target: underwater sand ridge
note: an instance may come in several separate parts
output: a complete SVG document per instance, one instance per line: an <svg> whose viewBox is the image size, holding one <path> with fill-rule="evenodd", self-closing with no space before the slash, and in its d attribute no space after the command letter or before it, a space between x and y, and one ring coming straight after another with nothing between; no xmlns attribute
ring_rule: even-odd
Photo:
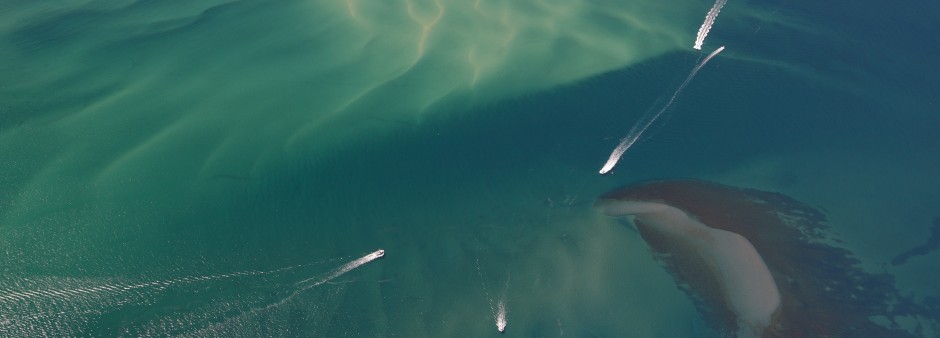
<svg viewBox="0 0 940 338"><path fill-rule="evenodd" d="M807 205L781 194L733 187L704 181L690 180L673 180L640 183L604 194L596 205L610 216L634 215L639 232L678 281L688 283L689 288L684 290L697 300L699 309L721 333L738 332L737 336L783 337L806 336L856 336L915 337L897 324L896 319L911 316L928 321L934 320L930 306L918 304L895 289L893 277L887 274L874 274L862 271L851 252L831 245L825 215ZM713 229L736 233L752 245L771 274L779 292L779 307L770 317L772 321L752 332L741 328L740 314L735 310L742 307L733 303L736 296L756 297L748 302L773 304L774 298L760 292L751 295L727 287L734 285L713 268L702 270L702 266L723 264L721 255L701 256L710 252L701 249L689 251L687 243L694 232L665 232L655 222L665 220L673 222L667 218L652 218L654 223L648 223L648 214L675 209ZM887 318L887 326L876 324L871 318Z"/></svg>

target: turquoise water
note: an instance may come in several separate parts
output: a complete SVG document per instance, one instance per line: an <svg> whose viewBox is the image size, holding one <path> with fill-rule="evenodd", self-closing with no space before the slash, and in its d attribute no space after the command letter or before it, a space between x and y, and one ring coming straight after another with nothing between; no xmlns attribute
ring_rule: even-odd
<svg viewBox="0 0 940 338"><path fill-rule="evenodd" d="M935 94L940 88L938 5L793 2L728 2L700 52L690 48L711 2L611 1L323 1L11 1L0 3L0 314L0 336L334 336L464 337L495 336L494 304L504 300L509 310L506 335L532 337L584 336L677 337L711 335L692 302L651 254L645 242L623 222L599 214L591 205L605 191L646 179L695 178L783 193L824 210L843 243L868 271L892 273L899 291L919 299L940 296L936 251L894 266L890 259L925 242L940 211L940 133ZM728 48L702 69L642 139L624 155L611 175L596 174L613 148L642 115L663 106L700 58L723 44ZM337 276L334 270L381 247L386 256Z"/></svg>

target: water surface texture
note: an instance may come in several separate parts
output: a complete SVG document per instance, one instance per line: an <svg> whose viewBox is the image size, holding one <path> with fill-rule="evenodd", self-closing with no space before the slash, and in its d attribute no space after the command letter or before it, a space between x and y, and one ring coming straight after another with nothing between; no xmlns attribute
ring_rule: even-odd
<svg viewBox="0 0 940 338"><path fill-rule="evenodd" d="M940 309L940 253L936 252L940 212L940 57L940 2L765 1L617 0L230 0L5 0L0 3L0 336L244 336L497 337L497 318L504 319L506 337L713 337L717 331L627 220L608 217L592 206L601 193L651 179L690 178L784 194L824 212L835 245L853 254L859 271L888 274L899 292L929 309ZM881 325L903 328L916 336L938 337L938 313L923 310L919 316L873 318ZM636 123L658 113L608 175L597 172ZM720 6L701 50L693 48L707 13ZM690 77L694 67L721 45L725 49Z"/></svg>

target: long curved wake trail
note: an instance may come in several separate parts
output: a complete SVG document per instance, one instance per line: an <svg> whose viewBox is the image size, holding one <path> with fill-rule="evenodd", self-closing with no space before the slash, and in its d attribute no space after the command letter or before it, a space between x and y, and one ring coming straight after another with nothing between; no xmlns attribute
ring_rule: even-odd
<svg viewBox="0 0 940 338"><path fill-rule="evenodd" d="M267 310L281 306L290 301L308 289L327 283L336 278L350 271L384 256L384 250L379 249L331 271L323 275L303 280L294 284L299 287L287 296L276 302L238 315L225 321L229 321L248 314L255 314Z"/></svg>
<svg viewBox="0 0 940 338"><path fill-rule="evenodd" d="M697 50L701 50L703 44L705 39L716 19L720 11L727 1L728 0L717 0L713 6L708 12L702 25L698 31L696 39L693 48Z"/></svg>
<svg viewBox="0 0 940 338"><path fill-rule="evenodd" d="M599 172L602 175L606 174L612 170L619 161L621 157L658 118L671 106L681 92L690 82L702 67L726 47L722 46L714 51L693 68L690 73L684 81L677 89L665 105L659 110L654 113L646 115L631 128L627 135L621 141L611 154L609 158Z"/></svg>
<svg viewBox="0 0 940 338"><path fill-rule="evenodd" d="M344 257L264 271L244 271L213 275L191 276L136 282L107 278L92 279L57 277L35 278L0 278L0 337L15 336L78 336L89 333L94 324L104 320L116 309L128 307L153 306L169 295L186 294L194 290L210 290L231 283L259 283L272 282L271 291L283 287L274 282L279 278L288 278L293 274L303 274L306 268L348 258ZM125 323L126 327L122 333L131 336L150 336L187 335L203 328L224 325L248 315L273 308L288 302L304 291L331 281L365 264L384 256L384 250L379 250L356 259L325 273L293 283L288 294L275 302L252 309L246 309L253 302L262 301L254 295L266 292L267 288L249 290L248 294L234 298L223 295L206 296L186 310L157 315L149 320ZM208 308L218 312L205 312Z"/></svg>

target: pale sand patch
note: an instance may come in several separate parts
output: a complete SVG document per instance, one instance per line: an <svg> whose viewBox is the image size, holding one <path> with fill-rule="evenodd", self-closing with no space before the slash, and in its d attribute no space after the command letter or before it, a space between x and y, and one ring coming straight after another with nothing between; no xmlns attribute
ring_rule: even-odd
<svg viewBox="0 0 940 338"><path fill-rule="evenodd" d="M729 308L737 317L738 337L757 337L771 323L773 315L780 305L780 294L769 270L759 254L748 240L733 232L712 228L692 218L681 210L662 203L609 200L602 202L602 209L608 216L633 216L638 226L657 232L682 246L686 246L704 259L721 289L722 297Z"/></svg>

